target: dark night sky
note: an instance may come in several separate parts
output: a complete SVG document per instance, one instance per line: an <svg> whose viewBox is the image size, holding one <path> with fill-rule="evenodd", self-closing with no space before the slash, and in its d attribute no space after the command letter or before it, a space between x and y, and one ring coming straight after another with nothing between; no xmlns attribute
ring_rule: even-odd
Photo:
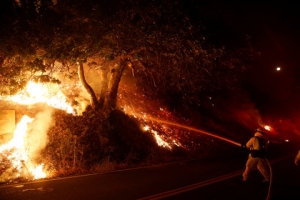
<svg viewBox="0 0 300 200"><path fill-rule="evenodd" d="M236 35L250 35L255 48L261 53L258 62L247 73L247 79L252 87L248 87L249 95L261 115L264 115L265 119L275 122L280 122L283 132L288 133L295 133L300 136L300 106L298 106L300 99L300 25L300 6L296 3L280 2L264 3L264 1L250 1L246 0L242 1L236 1L230 0L226 1L216 0L206 1L206 6L202 7L207 16L216 16L223 21L224 25L230 28ZM281 71L276 70L277 67L281 67Z"/></svg>
<svg viewBox="0 0 300 200"><path fill-rule="evenodd" d="M242 1L238 3L229 3L232 1L226 1L226 3L221 3L221 1L217 1L212 7L216 7L208 12L219 15L224 21L226 25L239 34L246 34L251 35L255 46L261 54L258 63L249 71L248 76L249 80L262 91L274 99L285 103L297 97L300 90L300 78L298 78L300 74L300 41L299 37L300 33L300 16L299 11L300 7L295 3L279 2L281 3L267 3L252 1ZM282 71L275 71L279 65Z"/></svg>
<svg viewBox="0 0 300 200"><path fill-rule="evenodd" d="M270 4L256 3L249 5L242 5L231 8L238 11L234 14L234 11L228 19L233 23L231 25L239 31L246 33L253 36L255 47L262 53L258 64L253 69L250 74L250 78L254 84L258 86L263 90L269 93L275 94L284 88L288 87L292 87L292 85L298 83L297 77L300 71L299 66L299 47L300 41L298 37L300 32L298 6L285 3ZM276 71L277 66L282 67L281 71ZM282 95L278 94L277 98L284 98Z"/></svg>
<svg viewBox="0 0 300 200"><path fill-rule="evenodd" d="M292 88L294 91L300 83L299 74L300 76L300 63L299 59L300 55L300 41L299 37L300 33L300 16L299 12L300 6L296 3L280 2L264 3L264 1L249 0L239 1L228 0L227 2L219 0L208 0L203 2L200 9L205 13L206 17L216 17L224 22L224 26L230 29L236 34L241 36L250 35L256 49L261 53L258 63L248 73L249 80L263 91L277 99L287 99L290 94ZM279 65L282 70L278 72L276 69Z"/></svg>

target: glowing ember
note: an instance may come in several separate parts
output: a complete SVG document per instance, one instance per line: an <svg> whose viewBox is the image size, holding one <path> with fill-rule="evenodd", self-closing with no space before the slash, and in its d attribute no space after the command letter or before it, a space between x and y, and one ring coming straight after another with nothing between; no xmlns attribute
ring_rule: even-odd
<svg viewBox="0 0 300 200"><path fill-rule="evenodd" d="M213 137L227 142L236 145L240 146L240 143L228 139L208 132L200 129L194 128L188 125L191 121L183 117L177 116L166 107L163 107L164 103L156 98L154 99L143 94L143 92L139 91L139 88L132 84L125 81L121 83L122 87L119 88L118 98L118 105L127 115L132 117L141 124L142 124L141 129L152 134L158 145L172 150L174 146L190 150L209 148L209 144L215 143L214 140L207 140L207 136Z"/></svg>
<svg viewBox="0 0 300 200"><path fill-rule="evenodd" d="M208 145L207 140L205 140L205 144L201 145L201 140L202 136L199 135L195 136L193 133L192 135L190 131L213 137L230 143L236 145L240 146L240 143L236 142L220 136L213 134L203 130L184 125L182 124L187 124L187 119L178 119L167 109L160 106L154 105L154 102L147 100L143 95L139 95L139 93L132 92L132 87L127 87L127 89L125 84L126 90L122 91L125 95L119 95L119 105L126 114L138 120L143 126L140 128L143 130L152 133L158 145L171 150L175 146L187 149L203 147L203 145ZM175 123L171 121L183 121L183 123ZM129 97L128 92L130 90L130 99L125 97ZM169 120L161 120L161 118L167 119ZM157 117L151 117L153 116L159 116ZM194 139L196 137L199 139Z"/></svg>
<svg viewBox="0 0 300 200"><path fill-rule="evenodd" d="M204 134L227 142L238 146L241 144L239 143L228 139L208 132L206 131L176 123L171 122L169 121L163 120L142 114L141 115L137 114L135 110L131 109L127 106L124 110L128 114L134 116L134 117L139 119L144 124L150 124L151 121L152 123L152 128L150 128L150 125L145 125L143 128L144 131L150 131L154 136L158 145L167 148L172 149L171 145L175 145L179 147L183 147L183 145L177 139L173 137L169 133L168 137L170 138L170 142L168 142L161 137L154 129L155 127L152 122L156 122L159 123L160 128L164 133L165 136L167 132L168 134L168 127L162 125L160 124L165 124L178 127L181 128ZM156 127L158 126L157 124Z"/></svg>
<svg viewBox="0 0 300 200"><path fill-rule="evenodd" d="M146 126L143 127L143 130L146 131L151 131L149 132L153 133L154 137L155 138L158 145L159 146L161 146L167 148L172 149L170 145L165 141L163 140L161 136L160 137L158 133L157 132L157 131L150 129L150 127L146 125ZM174 143L176 143L175 139L174 141L173 139Z"/></svg>
<svg viewBox="0 0 300 200"><path fill-rule="evenodd" d="M10 179L19 178L31 178L35 179L42 178L46 177L46 173L43 170L43 164L36 166L32 159L27 146L27 139L26 135L28 128L28 124L34 121L34 119L29 117L25 115L17 125L13 137L9 142L5 144L0 146L0 160L4 161L3 160L8 159L8 162L6 164L5 170L0 177L0 181L6 181ZM5 158L3 159L2 156Z"/></svg>
<svg viewBox="0 0 300 200"><path fill-rule="evenodd" d="M145 131L147 131L151 128L148 126L144 126L143 129Z"/></svg>
<svg viewBox="0 0 300 200"><path fill-rule="evenodd" d="M64 95L58 87L57 84L53 84L47 83L49 84L34 83L36 82L29 81L25 89L17 94L13 96L5 98L4 100L9 100L20 104L27 105L32 105L38 103L44 103L55 108L59 109L64 110L68 113L70 113L74 114L74 111L71 105L67 103L65 95Z"/></svg>
<svg viewBox="0 0 300 200"><path fill-rule="evenodd" d="M136 111L128 106L126 106L125 108L124 106L124 111L128 114L139 120L144 125L141 129L145 131L147 131L153 134L154 137L158 146L161 146L165 148L172 149L172 145L181 146L183 145L179 144L181 143L171 136L169 136L168 140L167 140L163 138L163 133L162 135L158 134L158 133L157 129L161 129L158 131L163 131L164 135L166 133L168 133L168 127L161 125L154 125L152 121L146 121L149 120L149 116L148 118L147 115L143 113L141 114L136 114ZM160 111L163 111L162 107L161 109L160 107Z"/></svg>
<svg viewBox="0 0 300 200"><path fill-rule="evenodd" d="M154 135L155 138L158 145L163 147L171 149L171 146L160 137L156 131L152 130L151 131Z"/></svg>

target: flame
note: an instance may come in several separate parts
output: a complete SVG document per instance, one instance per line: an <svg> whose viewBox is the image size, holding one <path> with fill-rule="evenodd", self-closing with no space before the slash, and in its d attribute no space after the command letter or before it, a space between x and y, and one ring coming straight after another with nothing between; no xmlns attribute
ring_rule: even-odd
<svg viewBox="0 0 300 200"><path fill-rule="evenodd" d="M29 154L28 148L26 144L26 134L28 130L28 124L32 122L35 118L31 118L26 115L24 115L21 120L17 125L13 137L9 142L5 144L0 146L0 160L2 155L7 158L10 162L10 167L5 168L5 170L0 177L2 181L7 179L16 178L28 178L33 177L33 179L45 178L47 176L43 169L43 164L36 165Z"/></svg>
<svg viewBox="0 0 300 200"><path fill-rule="evenodd" d="M144 131L150 131L153 135L158 145L159 146L166 147L164 148L172 149L172 146L171 148L170 144L163 140L163 138L159 135L157 131L153 130L147 125L146 124L143 128ZM174 143L176 143L175 139L174 141L173 139Z"/></svg>
<svg viewBox="0 0 300 200"><path fill-rule="evenodd" d="M41 164L35 167L36 168L31 168L30 170L34 177L34 179L38 179L47 177L47 175L43 170L43 168L44 164Z"/></svg>
<svg viewBox="0 0 300 200"><path fill-rule="evenodd" d="M151 131L153 134L155 138L158 145L161 146L165 147L166 148L172 149L170 145L166 142L158 135L157 131L151 130Z"/></svg>
<svg viewBox="0 0 300 200"><path fill-rule="evenodd" d="M5 98L5 100L9 100L20 104L27 105L32 105L38 103L44 103L52 107L59 109L64 110L68 113L73 114L75 113L71 105L67 103L66 97L65 96L58 87L58 85L57 84L49 83L46 84L38 83L31 81L29 81L26 86L25 89L13 96Z"/></svg>
<svg viewBox="0 0 300 200"><path fill-rule="evenodd" d="M7 143L0 146L0 167L2 163L2 168L4 171L0 176L0 181L6 181L10 179L20 178L33 179L38 179L47 177L47 173L44 170L44 164L39 163L35 163L33 154L37 154L37 149L34 148L31 142L34 136L33 130L37 127L30 129L31 134L27 136L28 129L28 125L36 119L24 115L21 120L17 125L12 139ZM26 105L32 105L38 103L44 103L52 107L59 109L64 110L68 113L76 114L70 104L68 104L65 96L60 89L57 84L51 83L45 83L45 84L29 81L26 86L25 89L13 96L5 97L0 97L4 100L11 101L21 104ZM35 120L39 121L38 119Z"/></svg>
<svg viewBox="0 0 300 200"><path fill-rule="evenodd" d="M170 134L167 139L164 134L168 133L168 127L154 122L156 120L153 120L144 113L140 112L142 114L138 114L139 112L134 108L127 105L123 107L124 112L133 117L139 120L143 125L141 128L144 131L152 133L152 134L156 141L157 145L172 150L172 146L174 145L179 147L183 147L179 141L174 137ZM165 109L161 108L158 109L161 111L165 111ZM158 134L162 132L163 134Z"/></svg>

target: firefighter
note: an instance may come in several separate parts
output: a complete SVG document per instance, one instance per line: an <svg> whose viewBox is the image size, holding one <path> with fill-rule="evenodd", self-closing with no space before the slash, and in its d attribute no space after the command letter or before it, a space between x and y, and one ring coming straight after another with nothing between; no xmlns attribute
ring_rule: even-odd
<svg viewBox="0 0 300 200"><path fill-rule="evenodd" d="M253 137L244 145L242 145L242 147L250 149L250 153L247 160L246 165L245 171L244 171L242 176L243 176L242 180L243 182L247 182L249 178L249 176L252 170L254 170L257 166L257 168L264 178L263 182L267 182L267 184L270 180L270 174L267 161L266 158L266 151L267 151L266 147L266 142L263 136L266 133L261 129L257 129Z"/></svg>
<svg viewBox="0 0 300 200"><path fill-rule="evenodd" d="M300 151L299 149L298 153L295 158L294 162L296 166L299 166L300 156Z"/></svg>

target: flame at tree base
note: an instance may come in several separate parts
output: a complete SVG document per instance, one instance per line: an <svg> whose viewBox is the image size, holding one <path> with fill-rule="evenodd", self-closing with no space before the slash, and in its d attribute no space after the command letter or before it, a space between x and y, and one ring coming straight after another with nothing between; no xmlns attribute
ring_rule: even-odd
<svg viewBox="0 0 300 200"><path fill-rule="evenodd" d="M37 166L36 167L31 169L31 174L33 174L34 178L35 179L39 179L48 177L47 176L47 175L43 170L44 164L41 164Z"/></svg>
<svg viewBox="0 0 300 200"><path fill-rule="evenodd" d="M0 181L3 182L15 179L37 179L49 176L44 170L44 164L40 162L36 162L36 160L39 156L42 149L46 146L47 140L47 130L51 125L52 120L51 118L52 108L55 108L66 111L68 113L75 115L73 108L67 101L66 97L60 89L59 85L51 83L40 83L29 81L24 89L13 96L0 97L1 100L13 102L24 105L32 105L42 103L48 105L50 109L47 107L43 107L43 112L38 113L35 119L24 115L20 122L16 127L13 138L7 143L3 145L0 145ZM29 124L31 128L28 128Z"/></svg>
<svg viewBox="0 0 300 200"><path fill-rule="evenodd" d="M26 114L17 125L14 134L13 138L7 143L1 146L0 147L0 161L1 165L0 178L0 182L4 182L15 179L19 178L28 179L35 179L44 178L48 176L43 170L43 164L36 164L33 159L32 160L33 155L29 155L34 151L29 151L29 145L27 145L28 141L27 140L28 138L26 134L28 130L28 124L32 122L35 119L28 117Z"/></svg>

